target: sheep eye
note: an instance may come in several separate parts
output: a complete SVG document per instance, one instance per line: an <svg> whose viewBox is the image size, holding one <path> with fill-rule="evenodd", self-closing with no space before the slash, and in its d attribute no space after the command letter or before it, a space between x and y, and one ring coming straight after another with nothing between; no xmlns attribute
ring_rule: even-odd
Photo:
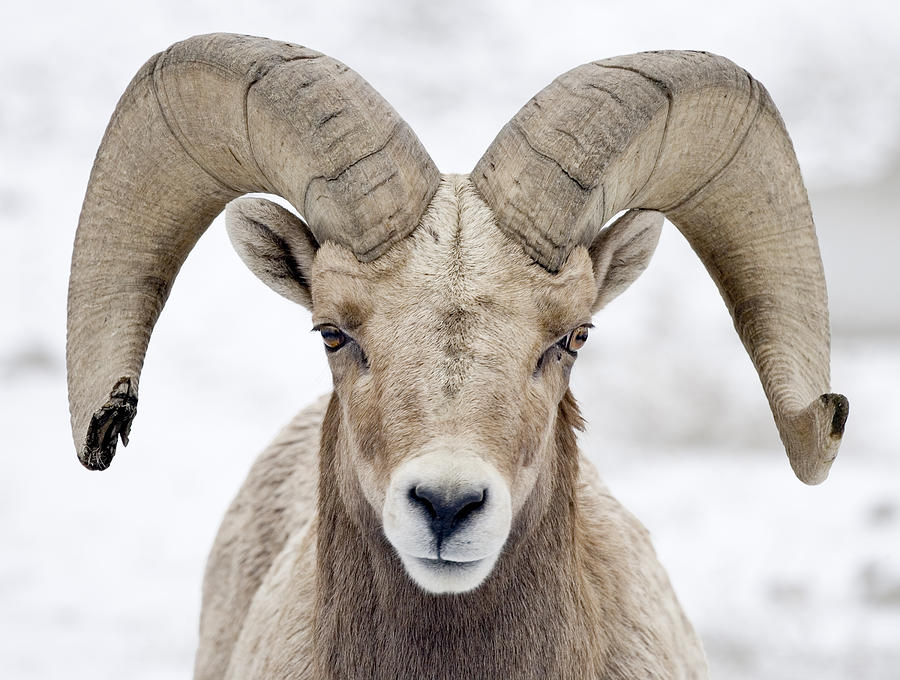
<svg viewBox="0 0 900 680"><path fill-rule="evenodd" d="M339 349L346 344L348 337L345 333L335 326L326 324L326 325L317 326L314 330L318 330L321 335L327 351L331 352Z"/></svg>
<svg viewBox="0 0 900 680"><path fill-rule="evenodd" d="M570 332L564 339L564 348L571 352L576 352L584 346L588 338L590 325L582 325Z"/></svg>

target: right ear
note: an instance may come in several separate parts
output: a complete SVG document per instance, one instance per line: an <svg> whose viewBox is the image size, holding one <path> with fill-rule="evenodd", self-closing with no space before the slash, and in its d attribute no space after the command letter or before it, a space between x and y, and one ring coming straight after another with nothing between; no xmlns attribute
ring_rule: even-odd
<svg viewBox="0 0 900 680"><path fill-rule="evenodd" d="M308 282L318 245L304 221L279 205L266 199L250 197L230 201L226 209L226 228L233 246L243 261L256 276L279 294L311 310L312 300Z"/></svg>

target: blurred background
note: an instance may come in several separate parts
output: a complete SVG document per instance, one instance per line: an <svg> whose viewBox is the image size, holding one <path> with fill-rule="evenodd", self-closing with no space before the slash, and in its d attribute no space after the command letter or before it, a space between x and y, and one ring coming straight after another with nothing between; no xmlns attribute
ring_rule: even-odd
<svg viewBox="0 0 900 680"><path fill-rule="evenodd" d="M144 5L100 0L69 2L5 3L0 58L0 623L0 678L190 678L196 637L202 571L218 522L255 456L296 410L330 388L330 374L307 312L277 297L250 275L231 251L220 219L215 221L183 269L153 337L141 382L141 406L130 444L103 475L82 470L71 443L65 388L65 299L71 244L93 157L120 93L146 58L187 35L217 31L250 33L304 44L334 56L361 73L409 121L442 171L467 172L517 108L560 73L586 61L649 49L701 49L726 55L764 82L782 112L808 183L829 284L833 327L833 387L851 398L852 412L840 455L825 485L805 488L791 473L759 384L713 284L676 230L667 226L653 264L634 288L600 314L571 381L590 425L582 440L614 492L648 527L686 610L705 642L714 679L897 679L900 666L900 303L900 232L895 204L900 191L900 12L886 0L811 3L798 0L593 2L360 0L324 2L165 0Z"/></svg>

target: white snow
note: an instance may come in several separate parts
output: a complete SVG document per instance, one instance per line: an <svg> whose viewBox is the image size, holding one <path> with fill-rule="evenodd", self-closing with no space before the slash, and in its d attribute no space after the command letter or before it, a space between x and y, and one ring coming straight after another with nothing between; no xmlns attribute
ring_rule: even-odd
<svg viewBox="0 0 900 680"><path fill-rule="evenodd" d="M218 219L184 267L151 342L131 444L104 474L87 473L75 459L68 423L64 367L65 301L70 249L91 162L115 102L134 72L151 54L188 35L223 30L282 38L328 52L362 73L406 118L444 171L466 171L517 108L560 72L591 59L648 49L703 49L730 56L764 82L782 111L809 184L834 304L833 386L852 400L846 438L830 478L822 487L805 488L791 474L758 383L711 281L674 228L667 227L653 265L634 288L604 311L572 377L590 427L583 440L615 493L647 524L688 613L704 638L715 679L897 679L900 665L900 318L896 202L900 151L899 13L887 1L821 2L762 0L738 8L699 0L591 3L378 0L321 2L164 0L140 9L128 2L6 3L0 52L0 429L0 665L1 678L185 678L191 674L203 565L219 519L257 452L294 412L329 387L330 377L307 313L272 294L248 274L232 252Z"/></svg>

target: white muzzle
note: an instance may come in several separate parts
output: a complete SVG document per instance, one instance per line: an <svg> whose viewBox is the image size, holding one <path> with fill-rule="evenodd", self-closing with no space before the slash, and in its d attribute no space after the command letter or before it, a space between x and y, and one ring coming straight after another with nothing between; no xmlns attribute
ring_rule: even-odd
<svg viewBox="0 0 900 680"><path fill-rule="evenodd" d="M383 525L386 536L397 551L408 574L421 588L432 593L461 593L478 587L491 572L509 533L511 522L511 502L508 486L495 467L464 448L443 445L405 463L396 470L390 481L383 509Z"/></svg>

